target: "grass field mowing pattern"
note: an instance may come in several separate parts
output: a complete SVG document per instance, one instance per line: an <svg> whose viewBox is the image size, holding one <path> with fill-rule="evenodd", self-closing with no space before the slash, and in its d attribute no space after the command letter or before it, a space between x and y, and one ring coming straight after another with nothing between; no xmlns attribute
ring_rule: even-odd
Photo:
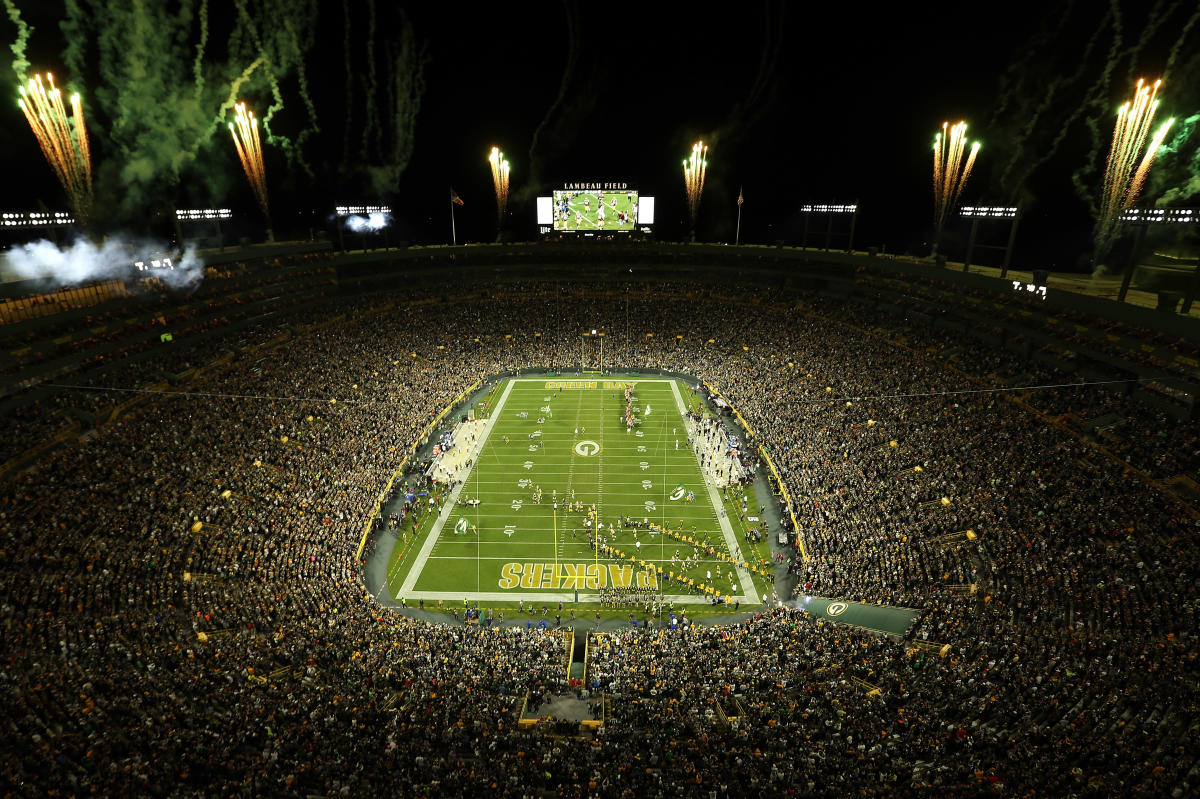
<svg viewBox="0 0 1200 799"><path fill-rule="evenodd" d="M581 600L597 595L599 586L636 581L641 568L594 554L588 546L584 514L565 510L572 492L588 508L594 505L606 535L610 521L616 530L615 546L677 574L682 568L670 558L691 554L692 547L645 530L638 531L639 551L632 531L618 528L618 516L622 515L696 533L724 552L733 535L725 535L686 433L671 380L637 380L634 392L642 424L636 433L627 433L623 420L625 401L619 377L587 380L515 380L495 412L488 438L462 489L460 500L479 499L479 505L455 505L424 548L392 578L393 595L416 599L548 600L580 593ZM713 579L710 583L746 602L748 586L754 595L763 590L741 577ZM728 563L701 559L686 572L699 583L707 581L707 572L730 574ZM678 588L664 581L663 592L685 602L704 602L703 597L677 594ZM547 388L549 384L564 383L596 388ZM679 486L696 494L693 503L680 496ZM455 534L461 519L466 521L467 535ZM532 499L536 486L543 490L540 505Z"/></svg>

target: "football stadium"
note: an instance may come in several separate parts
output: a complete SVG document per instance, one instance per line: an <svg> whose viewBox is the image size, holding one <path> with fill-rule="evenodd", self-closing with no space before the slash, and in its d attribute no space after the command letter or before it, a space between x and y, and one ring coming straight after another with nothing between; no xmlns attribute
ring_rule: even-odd
<svg viewBox="0 0 1200 799"><path fill-rule="evenodd" d="M793 102L819 72L845 95L852 77L823 72L843 45L806 40L778 2L734 11L720 24L650 12L634 26L582 7L511 9L511 37L454 9L367 2L158 5L5 1L6 85L19 101L3 131L6 209L0 216L0 594L5 796L331 797L1196 796L1200 786L1200 286L1194 99L1200 76L1191 8L1116 3L1100 18L1073 7L1044 16L994 13L976 65L926 90L940 105L888 116L896 142L859 130L833 148ZM958 29L929 10L898 17L832 11L829 25L880 49L876 68L926 78L925 55L887 49L906 23L948 38ZM881 110L898 100L885 80L862 97ZM941 103L963 105L979 122L942 122ZM868 170L837 156L875 146Z"/></svg>

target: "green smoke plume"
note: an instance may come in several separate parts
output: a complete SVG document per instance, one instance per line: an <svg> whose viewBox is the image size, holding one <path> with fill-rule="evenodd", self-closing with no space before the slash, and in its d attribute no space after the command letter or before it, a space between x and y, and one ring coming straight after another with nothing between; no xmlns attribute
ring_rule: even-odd
<svg viewBox="0 0 1200 799"><path fill-rule="evenodd" d="M415 141L416 122L425 88L424 71L430 57L423 44L417 37L407 18L401 21L398 47L388 46L388 119L390 124L384 140L384 146L369 162L367 173L371 181L373 191L378 195L383 195L394 191L411 158Z"/></svg>
<svg viewBox="0 0 1200 799"><path fill-rule="evenodd" d="M9 47L13 55L12 67L17 76L19 83L24 84L28 79L28 72L30 63L25 56L28 40L34 29L24 22L17 8L11 0L3 0L8 17L17 28L17 37Z"/></svg>
<svg viewBox="0 0 1200 799"><path fill-rule="evenodd" d="M1172 139L1160 148L1155 165L1162 167L1158 173L1166 177L1155 183L1162 183L1174 179L1171 186L1163 190L1156 203L1160 207L1171 207L1190 202L1200 194L1200 151L1195 130L1200 121L1200 113L1195 113L1180 122Z"/></svg>

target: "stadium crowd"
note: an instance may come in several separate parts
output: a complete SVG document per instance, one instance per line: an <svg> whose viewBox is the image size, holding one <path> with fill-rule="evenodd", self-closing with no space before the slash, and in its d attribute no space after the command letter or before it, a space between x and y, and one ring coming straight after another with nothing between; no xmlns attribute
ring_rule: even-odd
<svg viewBox="0 0 1200 799"><path fill-rule="evenodd" d="M165 395L0 486L1 697L7 708L2 780L13 795L457 795L484 790L510 796L726 796L750 790L799 795L892 794L929 786L960 792L1094 796L1196 793L1198 767L1197 526L1185 511L1079 436L1000 394L939 395L979 387L986 375L1016 368L1010 355L971 345L969 374L938 355L964 343L916 324L882 330L868 308L846 301L764 291L734 298L695 285L626 286L616 294L533 284L499 287L452 303L405 305L425 295L397 295L394 307L350 301L284 320L186 395ZM789 552L799 608L807 594L904 605L923 612L904 642L824 622L790 607L766 608L740 625L623 631L595 637L587 684L606 695L606 723L595 735L567 736L515 729L524 698L564 693L563 640L554 630L418 621L385 609L363 589L356 552L365 522L387 479L439 411L478 378L529 368L565 371L578 368L580 318L614 331L605 362L691 374L716 387L749 422L749 441L768 449L789 491L809 559ZM1173 439L1146 438L1150 458ZM129 387L145 383L141 366L125 374Z"/></svg>

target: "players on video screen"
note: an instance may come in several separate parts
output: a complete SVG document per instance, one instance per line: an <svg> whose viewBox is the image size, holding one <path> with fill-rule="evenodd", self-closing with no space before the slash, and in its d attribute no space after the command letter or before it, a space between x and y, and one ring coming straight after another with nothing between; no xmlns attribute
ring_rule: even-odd
<svg viewBox="0 0 1200 799"><path fill-rule="evenodd" d="M564 231L604 231L631 230L636 226L637 217L638 195L633 191L610 193L599 191L555 191L554 196L554 229Z"/></svg>

